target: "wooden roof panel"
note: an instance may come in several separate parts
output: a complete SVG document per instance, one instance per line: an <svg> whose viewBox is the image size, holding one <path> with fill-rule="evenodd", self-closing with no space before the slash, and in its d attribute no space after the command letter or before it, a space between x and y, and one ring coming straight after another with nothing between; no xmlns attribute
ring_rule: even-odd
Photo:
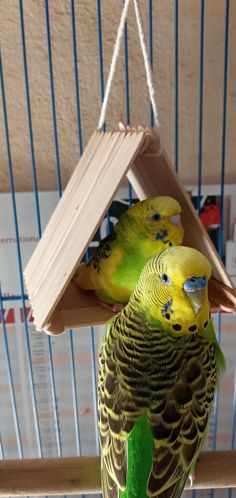
<svg viewBox="0 0 236 498"><path fill-rule="evenodd" d="M97 133L93 135L56 209L25 271L25 277L37 329L41 329L48 321L71 279L75 270L83 256L113 198L123 177L147 139L144 131L129 133L122 132L109 133Z"/></svg>

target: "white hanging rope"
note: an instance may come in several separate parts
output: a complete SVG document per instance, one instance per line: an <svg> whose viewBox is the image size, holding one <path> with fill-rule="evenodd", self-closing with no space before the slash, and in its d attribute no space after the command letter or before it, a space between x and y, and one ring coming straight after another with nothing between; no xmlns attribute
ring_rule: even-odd
<svg viewBox="0 0 236 498"><path fill-rule="evenodd" d="M119 53L124 30L128 11L129 3L130 5L130 0L125 0L118 30L111 63L110 70L106 86L105 94L101 110L98 126L98 129L101 129L105 121L106 110L111 89L111 85L113 80L114 75L117 61Z"/></svg>
<svg viewBox="0 0 236 498"><path fill-rule="evenodd" d="M116 65L118 58L122 39L128 12L128 8L131 0L125 0L123 9L118 30L113 55L106 87L104 99L102 105L98 126L98 129L101 129L104 124L105 120L106 111L112 83L114 76ZM152 71L147 50L145 40L141 16L140 8L138 0L133 0L134 4L135 11L139 35L140 43L142 51L146 73L147 83L154 116L154 120L158 129L160 127L158 115L157 106L155 99L155 92L154 88L152 75Z"/></svg>
<svg viewBox="0 0 236 498"><path fill-rule="evenodd" d="M146 72L147 82L151 102L152 106L155 123L158 129L160 126L158 115L157 106L155 98L155 93L152 74L152 69L150 63L148 54L145 42L144 32L142 22L140 8L139 4L139 0L133 0L134 4L136 17L138 28L140 43L143 55L144 63Z"/></svg>

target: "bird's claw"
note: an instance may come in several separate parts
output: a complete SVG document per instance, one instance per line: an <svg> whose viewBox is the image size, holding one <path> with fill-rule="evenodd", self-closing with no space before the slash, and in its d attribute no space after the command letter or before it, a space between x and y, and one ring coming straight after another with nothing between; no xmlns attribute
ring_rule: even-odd
<svg viewBox="0 0 236 498"><path fill-rule="evenodd" d="M107 310L115 314L120 312L124 307L125 306L121 303L115 303L111 305L107 303L101 302L101 306Z"/></svg>
<svg viewBox="0 0 236 498"><path fill-rule="evenodd" d="M192 488L193 486L193 481L194 483L195 474L193 470L188 477L190 487Z"/></svg>

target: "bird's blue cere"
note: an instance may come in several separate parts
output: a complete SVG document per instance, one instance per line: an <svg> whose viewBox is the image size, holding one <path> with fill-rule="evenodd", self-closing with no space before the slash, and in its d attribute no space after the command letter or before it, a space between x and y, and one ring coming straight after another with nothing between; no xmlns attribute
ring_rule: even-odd
<svg viewBox="0 0 236 498"><path fill-rule="evenodd" d="M184 291L187 292L194 292L198 290L201 290L205 288L207 284L207 278L206 276L198 277L193 276L185 281L183 287Z"/></svg>

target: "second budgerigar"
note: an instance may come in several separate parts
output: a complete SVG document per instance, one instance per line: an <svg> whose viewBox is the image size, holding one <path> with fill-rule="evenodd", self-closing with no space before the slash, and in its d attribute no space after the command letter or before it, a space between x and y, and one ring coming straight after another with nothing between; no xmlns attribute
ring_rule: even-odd
<svg viewBox="0 0 236 498"><path fill-rule="evenodd" d="M126 304L137 282L143 267L150 258L168 247L181 244L183 239L183 229L180 222L181 206L176 200L168 196L159 196L138 202L122 214L114 228L113 232L101 241L93 256L79 269L79 273L74 276L74 281L79 288L86 290L94 290L100 300L108 304L119 303Z"/></svg>

